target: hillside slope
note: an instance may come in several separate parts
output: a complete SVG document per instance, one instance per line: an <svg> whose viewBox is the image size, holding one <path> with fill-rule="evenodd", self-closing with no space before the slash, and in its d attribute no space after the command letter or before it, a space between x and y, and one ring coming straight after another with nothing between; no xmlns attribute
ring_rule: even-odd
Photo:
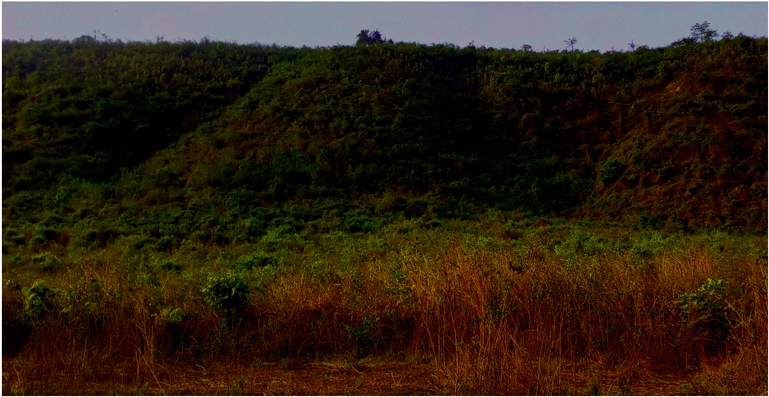
<svg viewBox="0 0 769 397"><path fill-rule="evenodd" d="M113 44L88 42L6 42L3 48L3 217L6 227L26 229L122 230L121 234L147 234L175 245L189 230L199 230L204 241L222 243L258 237L270 228L371 231L398 217L470 219L489 209L622 222L645 227L664 227L685 230L695 227L728 227L765 232L767 219L767 39L739 38L655 49L641 48L629 53L528 52L467 47L383 43L369 46L302 49L210 43Z"/></svg>

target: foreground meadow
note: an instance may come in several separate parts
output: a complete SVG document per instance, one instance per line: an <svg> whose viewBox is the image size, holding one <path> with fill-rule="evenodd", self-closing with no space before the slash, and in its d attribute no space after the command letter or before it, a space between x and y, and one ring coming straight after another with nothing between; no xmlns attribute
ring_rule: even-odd
<svg viewBox="0 0 769 397"><path fill-rule="evenodd" d="M131 238L119 238L104 248L53 244L28 256L23 246L3 254L3 394L255 394L644 395L662 394L767 395L767 237L713 231L690 234L624 228L609 224L508 219L493 213L478 221L400 220L372 233L271 233L257 242L225 247L186 241L174 253L160 252Z"/></svg>

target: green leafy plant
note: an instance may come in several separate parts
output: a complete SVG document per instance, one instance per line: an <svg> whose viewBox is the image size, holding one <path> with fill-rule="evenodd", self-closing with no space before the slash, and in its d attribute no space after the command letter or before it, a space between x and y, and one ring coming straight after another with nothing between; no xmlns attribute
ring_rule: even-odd
<svg viewBox="0 0 769 397"><path fill-rule="evenodd" d="M50 241L54 241L58 239L58 234L55 230L45 227L35 229L35 234L30 240L33 244L40 245L44 245Z"/></svg>
<svg viewBox="0 0 769 397"><path fill-rule="evenodd" d="M60 268L62 263L60 259L55 255L49 252L45 252L32 257L32 262L37 269L45 271L54 271Z"/></svg>
<svg viewBox="0 0 769 397"><path fill-rule="evenodd" d="M721 299L719 292L726 289L727 281L719 279L708 278L707 282L701 282L696 293L683 293L679 294L679 298L676 303L681 312L686 315L690 314L693 310L704 310L711 313L722 308L717 302Z"/></svg>
<svg viewBox="0 0 769 397"><path fill-rule="evenodd" d="M672 244L673 240L659 233L654 232L647 237L640 237L634 240L631 250L632 254L639 257L652 257L660 254Z"/></svg>
<svg viewBox="0 0 769 397"><path fill-rule="evenodd" d="M4 235L4 239L16 245L23 245L25 241L25 236L17 230L12 228L10 228L5 231Z"/></svg>
<svg viewBox="0 0 769 397"><path fill-rule="evenodd" d="M601 170L600 177L601 181L605 184L610 184L615 182L621 179L624 174L626 167L623 163L617 160L612 159L606 162L604 166Z"/></svg>
<svg viewBox="0 0 769 397"><path fill-rule="evenodd" d="M373 319L364 317L362 325L355 327L346 325L345 328L348 334L347 341L354 340L357 342L357 349L356 356L358 360L366 356L370 352L374 340L374 336L372 330L376 327L376 323L381 319L377 317Z"/></svg>
<svg viewBox="0 0 769 397"><path fill-rule="evenodd" d="M387 292L394 295L399 295L404 296L408 294L410 290L408 286L405 284L407 280L406 278L400 270L395 270L392 274L393 279L394 283L394 287L387 289Z"/></svg>
<svg viewBox="0 0 769 397"><path fill-rule="evenodd" d="M21 291L25 299L24 302L24 308L27 313L36 316L46 313L52 310L53 306L52 298L56 295L56 291L47 286L43 281L36 281L29 287L24 287Z"/></svg>
<svg viewBox="0 0 769 397"><path fill-rule="evenodd" d="M183 309L176 307L177 308L168 307L160 310L159 317L161 320L167 323L172 324L183 322L189 318L189 316Z"/></svg>
<svg viewBox="0 0 769 397"><path fill-rule="evenodd" d="M371 232L383 227L385 222L380 219L374 219L366 217L351 217L353 218L346 219L343 224L343 229L349 233L366 232Z"/></svg>
<svg viewBox="0 0 769 397"><path fill-rule="evenodd" d="M603 251L609 250L611 247L607 240L593 235L588 232L578 229L571 230L571 235L565 238L558 244L553 247L554 254L559 257L565 258L569 263L573 263L577 256L597 253Z"/></svg>
<svg viewBox="0 0 769 397"><path fill-rule="evenodd" d="M84 279L80 280L69 288L58 291L63 299L63 307L61 311L62 314L69 313L74 313L81 310L85 313L96 314L101 310L102 302L107 298L101 282L95 279Z"/></svg>
<svg viewBox="0 0 769 397"><path fill-rule="evenodd" d="M160 268L166 271L173 273L180 274L184 267L181 263L173 260L169 260L164 262L160 265Z"/></svg>
<svg viewBox="0 0 769 397"><path fill-rule="evenodd" d="M246 220L245 225L245 231L244 235L247 240L253 240L257 239L265 234L267 227L266 223L263 218L257 217L253 217Z"/></svg>
<svg viewBox="0 0 769 397"><path fill-rule="evenodd" d="M205 285L201 290L204 300L207 304L231 318L241 314L248 307L248 300L249 288L246 282L240 274L234 273L225 273L208 277Z"/></svg>
<svg viewBox="0 0 769 397"><path fill-rule="evenodd" d="M254 268L258 268L273 267L277 265L277 262L274 255L262 251L258 251L240 257L233 265L236 271L250 270Z"/></svg>

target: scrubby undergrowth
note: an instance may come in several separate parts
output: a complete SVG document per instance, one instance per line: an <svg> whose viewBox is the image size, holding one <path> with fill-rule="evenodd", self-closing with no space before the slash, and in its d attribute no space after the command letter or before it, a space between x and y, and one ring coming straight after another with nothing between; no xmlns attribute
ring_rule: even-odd
<svg viewBox="0 0 769 397"><path fill-rule="evenodd" d="M685 236L571 224L515 229L498 228L494 223L451 222L435 227L402 221L377 234L332 234L316 241L302 241L302 234L276 242L268 255L262 241L233 251L214 246L197 246L158 256L120 243L109 249L76 253L66 269L19 272L22 266L6 259L3 293L4 351L18 374L4 373L4 388L31 393L31 380L41 375L67 376L116 385L151 383L154 387L173 384L174 368L228 362L234 369L262 362L294 363L332 361L354 363L375 357L427 366L440 382L437 390L453 394L587 394L574 380L573 374L612 373L610 382L598 377L589 387L612 387L615 393L632 394L646 376L677 374L692 392L710 394L766 394L767 259L765 239L719 233ZM31 288L20 288L42 278Z"/></svg>

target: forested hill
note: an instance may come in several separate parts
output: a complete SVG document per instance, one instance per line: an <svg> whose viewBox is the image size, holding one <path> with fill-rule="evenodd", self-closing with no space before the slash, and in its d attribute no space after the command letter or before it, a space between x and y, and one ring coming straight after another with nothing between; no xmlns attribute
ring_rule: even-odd
<svg viewBox="0 0 769 397"><path fill-rule="evenodd" d="M201 240L219 244L257 237L278 226L296 232L307 230L372 231L399 217L472 218L489 210L518 211L534 216L557 216L621 222L632 226L686 229L710 227L765 231L767 226L767 40L741 36L703 43L681 43L657 49L642 47L630 52L530 52L454 46L393 43L315 49L220 43L105 43L83 38L73 41L3 42L3 225L49 239L68 229L72 234L105 233L149 235L171 248L194 229Z"/></svg>

